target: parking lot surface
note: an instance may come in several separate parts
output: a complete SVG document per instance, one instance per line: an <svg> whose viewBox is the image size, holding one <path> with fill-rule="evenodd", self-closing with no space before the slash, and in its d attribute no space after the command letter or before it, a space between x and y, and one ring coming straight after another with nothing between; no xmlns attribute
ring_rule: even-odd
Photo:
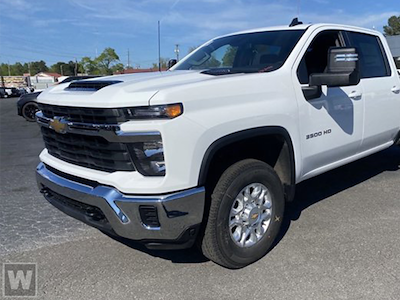
<svg viewBox="0 0 400 300"><path fill-rule="evenodd" d="M35 172L39 154L43 146L38 125L27 122L16 114L16 99L0 99L0 183L0 263L11 262L33 262L38 264L38 299L47 299L182 299L400 299L400 147L394 147L298 185L295 203L287 207L286 216L279 242L269 254L259 261L241 270L227 270L209 261L194 249L182 251L148 251L133 243L113 239L63 214L46 202L36 187Z"/></svg>

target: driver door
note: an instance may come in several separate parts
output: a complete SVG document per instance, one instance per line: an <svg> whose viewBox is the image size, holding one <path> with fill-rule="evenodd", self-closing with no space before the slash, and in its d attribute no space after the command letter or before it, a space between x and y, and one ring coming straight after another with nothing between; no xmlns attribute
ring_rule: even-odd
<svg viewBox="0 0 400 300"><path fill-rule="evenodd" d="M304 96L302 88L308 86L309 75L313 73L326 73L328 52L329 47L345 47L346 45L341 31L335 30L324 30L313 34L295 63L292 74L299 110L299 130L301 142L302 166L301 180L306 179L324 172L346 163L359 150L362 140L364 122L363 111L364 106L363 102L362 87L360 83L356 86L332 87L322 86L322 96L308 101Z"/></svg>

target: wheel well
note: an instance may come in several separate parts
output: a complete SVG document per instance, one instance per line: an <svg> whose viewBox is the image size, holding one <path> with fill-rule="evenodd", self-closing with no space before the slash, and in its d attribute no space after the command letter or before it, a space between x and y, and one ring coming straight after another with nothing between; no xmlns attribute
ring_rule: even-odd
<svg viewBox="0 0 400 300"><path fill-rule="evenodd" d="M202 166L199 179L199 185L205 185L207 191L212 191L215 185L222 174L228 167L237 162L244 159L249 158L257 159L266 163L273 167L280 179L283 185L285 193L285 197L287 201L292 201L294 197L295 175L294 156L293 149L290 137L285 129L278 127L271 128L260 128L248 130L230 135L218 140L210 146L205 155Z"/></svg>

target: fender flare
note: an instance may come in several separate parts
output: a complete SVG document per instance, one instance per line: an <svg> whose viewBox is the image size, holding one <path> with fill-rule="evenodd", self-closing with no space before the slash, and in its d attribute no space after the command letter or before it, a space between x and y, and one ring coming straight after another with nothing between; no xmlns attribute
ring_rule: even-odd
<svg viewBox="0 0 400 300"><path fill-rule="evenodd" d="M213 142L208 148L205 153L202 161L198 181L198 186L204 186L206 183L208 171L209 171L211 162L214 156L219 150L228 145L235 142L242 140L259 136L270 135L278 135L282 137L285 141L288 147L289 152L290 170L290 186L285 187L285 193L289 201L293 200L294 194L294 189L296 180L295 177L295 162L293 145L292 140L288 132L285 128L277 126L268 126L266 127L260 127L248 129L241 131L235 132L222 137Z"/></svg>

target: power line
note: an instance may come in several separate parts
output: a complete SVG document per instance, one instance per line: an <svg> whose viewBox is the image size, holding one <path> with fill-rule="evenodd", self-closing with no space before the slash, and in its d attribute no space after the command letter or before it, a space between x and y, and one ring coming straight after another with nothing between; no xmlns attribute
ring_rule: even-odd
<svg viewBox="0 0 400 300"><path fill-rule="evenodd" d="M29 52L38 54L50 56L62 58L68 58L72 60L73 57L74 59L74 56L68 55L63 55L57 54L46 52L39 51L35 50L29 50ZM10 49L21 50L20 48L14 47L9 47ZM75 56L81 58L84 56Z"/></svg>
<svg viewBox="0 0 400 300"><path fill-rule="evenodd" d="M49 45L44 46L43 44L37 41L33 41L28 39L16 37L14 36L4 35L0 33L0 36L3 36L5 40L9 39L17 42L19 47L17 49L21 49L20 45L22 40L25 44L27 42L35 47L33 48L42 48L38 50L48 50L53 52L56 51L65 55L76 56L81 56L85 54L81 53L71 52L66 51L68 52L61 50L60 52L60 48ZM24 48L29 51L32 50L32 47L27 47L26 48L26 44Z"/></svg>

